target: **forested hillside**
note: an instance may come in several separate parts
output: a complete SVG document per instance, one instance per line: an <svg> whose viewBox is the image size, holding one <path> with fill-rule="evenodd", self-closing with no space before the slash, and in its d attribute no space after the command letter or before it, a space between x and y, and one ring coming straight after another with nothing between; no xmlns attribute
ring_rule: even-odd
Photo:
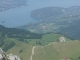
<svg viewBox="0 0 80 60"><path fill-rule="evenodd" d="M12 28L7 28L1 25L0 26L0 32L2 37L5 37L6 36L10 38L17 38L30 39L38 39L42 38L42 35L41 34L33 33L30 32L22 29Z"/></svg>
<svg viewBox="0 0 80 60"><path fill-rule="evenodd" d="M12 39L16 40L28 43L27 39L41 39L42 37L42 35L40 34L32 33L28 31L21 29L11 28L7 28L1 25L0 26L0 47L2 47L4 51L6 51L15 45L15 42L11 40L14 40Z"/></svg>

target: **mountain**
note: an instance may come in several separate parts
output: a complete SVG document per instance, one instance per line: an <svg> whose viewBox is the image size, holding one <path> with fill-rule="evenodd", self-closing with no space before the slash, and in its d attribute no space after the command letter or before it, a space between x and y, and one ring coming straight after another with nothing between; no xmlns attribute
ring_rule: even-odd
<svg viewBox="0 0 80 60"><path fill-rule="evenodd" d="M20 28L31 31L31 32L42 33L47 33L52 32L57 33L61 33L65 35L74 39L80 39L79 28L79 26L80 22L79 24L80 16L80 6L76 6L67 8L57 7L49 7L33 10L31 13L31 17L35 19L40 20L40 22L36 23L31 23L20 27Z"/></svg>
<svg viewBox="0 0 80 60"><path fill-rule="evenodd" d="M75 60L79 60L80 58L79 59L80 53L80 41L75 40L77 41L67 41L67 40L66 38L66 42L60 42L62 43L58 42L53 42L47 45L42 46L36 45L31 45L21 42L19 42L13 47L8 50L7 53L13 53L21 57L22 60L26 60L24 59L31 60L58 60L59 58L59 60L63 59L66 60L64 59Z"/></svg>
<svg viewBox="0 0 80 60"><path fill-rule="evenodd" d="M32 45L31 44L34 44L35 45L35 43L34 42L36 42L37 40L40 40L42 38L42 35L41 34L33 33L22 29L16 29L16 28L8 28L1 25L0 25L0 46L7 54L10 54L9 56L10 56L10 59L9 60L11 59L11 56L14 59L14 57L16 57L16 55L17 55L21 57L21 59L25 60L26 57L25 57L25 51L26 51L26 53L29 53L30 50L31 50ZM13 54L10 54L10 53L13 53ZM29 54L26 54L26 56ZM14 56L13 54L15 54ZM2 56L0 55L0 57ZM37 43L37 44L39 44ZM12 50L10 51L10 50ZM35 41L34 40L35 40ZM32 42L33 42L33 43Z"/></svg>
<svg viewBox="0 0 80 60"><path fill-rule="evenodd" d="M60 34L51 33L43 34L33 33L22 29L12 28L7 28L1 25L0 26L0 48L1 46L4 51L8 51L9 49L13 47L18 43L19 44L18 42L20 42L18 41L22 42L33 45L42 45L40 46L46 45L52 42L56 42L59 41L59 37L64 36ZM71 40L67 38L69 37L65 38L69 40Z"/></svg>
<svg viewBox="0 0 80 60"><path fill-rule="evenodd" d="M13 58L14 58L16 54L18 56L19 56L21 60L27 60L25 59L30 60L56 60L60 59L58 60L65 59L63 60L67 59L74 60L79 60L80 58L80 48L79 44L80 46L80 41L78 40L72 40L69 38L61 34L50 33L44 34L39 34L30 32L25 30L13 28L7 28L1 25L0 26L0 46L6 53L6 54L10 54L9 57L10 56L11 56L10 59L13 55ZM26 37L22 37L25 39L21 39L19 38L23 35L24 36L28 36L25 38ZM31 37L32 35L33 37L33 38ZM11 54L10 53L14 53L12 54ZM37 37L38 35L38 39ZM14 56L13 54L15 54Z"/></svg>

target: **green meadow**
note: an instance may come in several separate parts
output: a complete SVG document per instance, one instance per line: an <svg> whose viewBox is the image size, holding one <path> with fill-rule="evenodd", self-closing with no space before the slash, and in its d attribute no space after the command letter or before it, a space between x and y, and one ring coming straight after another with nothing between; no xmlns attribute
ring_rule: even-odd
<svg viewBox="0 0 80 60"><path fill-rule="evenodd" d="M10 38L6 37L5 40L6 38L5 42L6 40L6 44L2 46L3 49L5 45L8 44L10 44L8 43L12 41L16 44L5 52L8 54L12 53L16 55L17 55L23 60L30 60L32 54L32 50L34 46L35 48L34 49L34 53L32 57L33 60L60 60L66 58L70 59L71 60L79 60L80 58L79 59L80 53L80 41L78 40L74 40L72 41L71 39L67 38L64 36L60 34L56 34L52 33L50 34L46 34L42 36L42 39L24 39L28 41L27 43L25 42L19 41L19 40L14 38ZM64 42L60 43L59 40L60 37L65 37L66 42Z"/></svg>

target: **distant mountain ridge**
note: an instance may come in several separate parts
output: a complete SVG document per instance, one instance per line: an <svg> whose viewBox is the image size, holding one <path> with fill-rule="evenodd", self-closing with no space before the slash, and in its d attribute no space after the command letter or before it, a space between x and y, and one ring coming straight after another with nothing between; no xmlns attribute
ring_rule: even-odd
<svg viewBox="0 0 80 60"><path fill-rule="evenodd" d="M39 33L49 33L47 32L61 33L75 39L80 39L80 33L77 32L79 32L79 28L80 22L79 24L80 16L80 6L74 6L72 7L67 8L57 7L49 7L33 10L31 13L31 17L37 19L41 21L42 22L36 23L28 24L21 27L20 28L34 32ZM75 30L74 28L74 24L76 28ZM74 30L71 30L72 29ZM75 32L72 32L73 31Z"/></svg>
<svg viewBox="0 0 80 60"><path fill-rule="evenodd" d="M26 6L27 4L26 5L27 1L28 0L0 0L0 11L4 11L9 9L17 7Z"/></svg>

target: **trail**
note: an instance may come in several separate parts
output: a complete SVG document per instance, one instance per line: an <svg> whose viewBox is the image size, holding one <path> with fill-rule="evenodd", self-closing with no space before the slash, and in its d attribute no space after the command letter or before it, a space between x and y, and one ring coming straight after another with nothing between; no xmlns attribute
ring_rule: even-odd
<svg viewBox="0 0 80 60"><path fill-rule="evenodd" d="M32 53L30 59L28 60L32 60L32 58L34 54L34 49L37 47L33 47L32 49Z"/></svg>
<svg viewBox="0 0 80 60"><path fill-rule="evenodd" d="M29 60L33 60L33 56L35 52L34 53L36 47L37 48L41 46L34 46L32 49L32 53L29 59ZM46 46L48 46L54 43L51 43ZM43 50L44 53L45 55L45 52ZM43 45L42 48L43 49Z"/></svg>

